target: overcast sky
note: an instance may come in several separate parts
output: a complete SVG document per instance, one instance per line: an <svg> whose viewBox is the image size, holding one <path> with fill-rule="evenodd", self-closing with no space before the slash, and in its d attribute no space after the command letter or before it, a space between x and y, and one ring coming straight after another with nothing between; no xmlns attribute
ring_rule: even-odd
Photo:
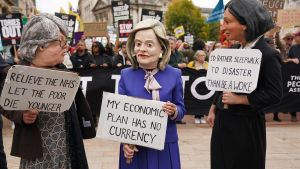
<svg viewBox="0 0 300 169"><path fill-rule="evenodd" d="M219 0L192 0L192 1L196 6L208 8L214 8L217 4ZM223 0L224 4L224 6L230 1L228 0Z"/></svg>
<svg viewBox="0 0 300 169"><path fill-rule="evenodd" d="M55 12L59 12L61 6L68 14L68 2L71 2L73 9L77 9L78 1L79 0L36 0L36 4L37 8L40 12L45 12L54 14Z"/></svg>
<svg viewBox="0 0 300 169"><path fill-rule="evenodd" d="M79 0L36 0L38 10L42 11L40 12L45 12L50 13L59 12L61 6L66 12L68 12L68 2L72 2L71 3L74 9L77 9L78 1ZM210 8L214 8L218 2L220 0L192 0L195 5L201 7ZM230 0L224 0L224 6L228 1Z"/></svg>

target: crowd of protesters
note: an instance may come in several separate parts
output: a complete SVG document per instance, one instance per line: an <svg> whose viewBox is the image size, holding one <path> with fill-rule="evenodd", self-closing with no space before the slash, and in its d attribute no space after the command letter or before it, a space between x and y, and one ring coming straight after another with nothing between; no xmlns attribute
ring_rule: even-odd
<svg viewBox="0 0 300 169"><path fill-rule="evenodd" d="M131 61L127 55L126 42L120 42L117 49L112 43L108 42L105 46L100 42L94 41L90 49L87 48L84 40L80 40L75 46L75 52L69 56L73 67L74 68L80 69L97 67L101 68L131 66ZM189 44L170 34L168 38L171 49L171 55L168 64L179 69L188 68L199 70L203 69L208 70L209 54L217 48L233 48L238 45L239 45L237 41L229 40L208 43L201 39L196 39L193 44ZM265 37L265 41L280 52L282 57L281 58L283 63L290 63L299 64L299 55L296 54L300 52L300 31L295 33L286 33L281 39L279 36L279 31L270 35L267 33ZM205 124L206 122L204 115L195 115L195 124ZM273 121L282 122L278 115L278 112L274 112ZM290 112L292 122L297 122L296 112ZM178 121L177 124L185 124L185 121ZM208 114L206 112L199 114ZM225 38L226 34L224 34Z"/></svg>

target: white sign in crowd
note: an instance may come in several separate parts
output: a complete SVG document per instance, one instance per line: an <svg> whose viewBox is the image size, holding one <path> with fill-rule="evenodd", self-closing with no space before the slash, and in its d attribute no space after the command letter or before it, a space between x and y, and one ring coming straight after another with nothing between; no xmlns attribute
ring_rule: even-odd
<svg viewBox="0 0 300 169"><path fill-rule="evenodd" d="M6 110L26 110L35 109L40 111L53 112L63 112L69 109L73 101L79 86L80 82L79 76L75 73L53 70L30 67L26 66L16 65L9 69L1 95L0 101L0 105Z"/></svg>
<svg viewBox="0 0 300 169"><path fill-rule="evenodd" d="M259 50L255 49L217 49L212 52L209 58L209 63L206 80L206 85L209 90L222 91L226 91L242 93L250 93L256 89L257 85L260 67L261 62L262 54Z"/></svg>
<svg viewBox="0 0 300 169"><path fill-rule="evenodd" d="M103 92L103 96L101 109L100 116L97 133L97 137L120 142L148 147L155 149L162 150L164 149L164 146L166 131L168 117L166 113L162 108L164 102L157 101L151 100L140 99L111 93Z"/></svg>

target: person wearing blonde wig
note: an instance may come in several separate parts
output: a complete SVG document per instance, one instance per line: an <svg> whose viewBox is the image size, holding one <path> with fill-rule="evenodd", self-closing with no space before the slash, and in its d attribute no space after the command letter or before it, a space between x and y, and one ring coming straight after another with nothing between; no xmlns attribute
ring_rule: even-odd
<svg viewBox="0 0 300 169"><path fill-rule="evenodd" d="M257 86L255 90L248 94L240 93L235 93L226 91L217 93L209 112L207 120L213 128L211 139L211 169L265 169L266 143L266 138L265 113L266 108L279 102L282 95L281 59L279 52L267 44L263 37L265 33L274 27L273 21L269 13L259 0L232 0L225 6L223 29L229 40L239 41L241 50L246 49L258 49L262 54L262 56ZM228 104L228 108L224 108L224 104ZM234 54L239 57L239 51Z"/></svg>
<svg viewBox="0 0 300 169"><path fill-rule="evenodd" d="M119 94L152 100L158 100L166 102L163 107L168 116L168 120L164 150L160 151L140 146L133 146L126 144L121 144L120 152L119 169L180 169L180 159L178 141L178 136L175 122L183 118L185 112L185 108L183 100L183 92L181 74L180 70L172 67L167 64L170 56L171 51L170 47L163 24L153 18L139 22L130 34L127 43L127 49L129 57L132 62L132 67L121 70L121 77L118 88ZM127 158L132 161L130 164L126 163Z"/></svg>

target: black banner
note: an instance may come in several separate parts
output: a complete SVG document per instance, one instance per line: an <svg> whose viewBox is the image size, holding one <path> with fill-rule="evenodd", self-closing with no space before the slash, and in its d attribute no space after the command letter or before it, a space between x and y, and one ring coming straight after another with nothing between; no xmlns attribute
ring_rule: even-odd
<svg viewBox="0 0 300 169"><path fill-rule="evenodd" d="M117 1L113 1L110 3L112 3L111 7L112 5L113 24L115 28L118 27L118 21L121 20L125 20L130 19L130 4L129 0L121 0Z"/></svg>
<svg viewBox="0 0 300 169"><path fill-rule="evenodd" d="M182 68L182 76L184 87L184 100L186 108L186 114L195 115L199 115L199 114L203 115L207 115L212 102L214 97L215 92L213 91L209 91L206 86L205 84L206 76L206 70L203 70L197 71L193 69L188 68L184 68L183 70Z"/></svg>
<svg viewBox="0 0 300 169"><path fill-rule="evenodd" d="M100 112L103 91L117 93L117 87L120 77L120 72L122 68L92 68L85 70L73 70L80 73L83 90L90 105L91 109L94 114L99 114ZM207 89L205 85L205 81L206 71L198 71L191 69L187 68L182 70L182 76L184 91L184 99L187 111L186 114L207 114L211 104L213 98L214 92Z"/></svg>
<svg viewBox="0 0 300 169"><path fill-rule="evenodd" d="M283 96L280 103L267 109L266 112L299 112L300 110L300 66L299 64L295 64L289 63L291 64L283 64L282 67L283 87Z"/></svg>
<svg viewBox="0 0 300 169"><path fill-rule="evenodd" d="M23 26L22 23L21 14L19 13L13 13L11 14L1 14L0 17L0 32L2 43L3 46L14 45L20 44L21 35Z"/></svg>
<svg viewBox="0 0 300 169"><path fill-rule="evenodd" d="M102 101L102 95L103 91L105 91L113 93L117 93L117 88L120 78L120 72L122 68L92 68L85 70L73 70L80 73L83 90L90 105L92 112L99 115ZM193 69L186 68L182 70L182 77L184 92L184 100L187 112L185 113L190 115L201 114L207 114L213 99L215 92L207 89L205 85L206 74L206 70L197 71ZM283 97L280 104L271 107L266 110L266 112L296 112L300 111L300 66L295 64L286 64L282 66L283 80Z"/></svg>
<svg viewBox="0 0 300 169"><path fill-rule="evenodd" d="M161 23L162 21L163 17L162 19L163 12L161 11L156 10L144 9L143 7L141 15L141 21L143 20L150 19L148 18L159 20Z"/></svg>
<svg viewBox="0 0 300 169"><path fill-rule="evenodd" d="M68 33L69 33L67 38L68 42L68 44L72 46L73 44L74 34L75 30L76 16L67 14L59 13L55 13L55 17L56 16L60 18L65 21L66 24L68 29Z"/></svg>

